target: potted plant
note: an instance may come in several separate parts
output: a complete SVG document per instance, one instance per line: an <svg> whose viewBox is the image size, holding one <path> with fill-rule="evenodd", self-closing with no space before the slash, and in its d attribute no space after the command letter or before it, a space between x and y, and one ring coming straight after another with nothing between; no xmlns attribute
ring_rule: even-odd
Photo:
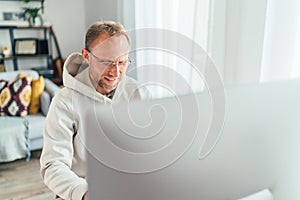
<svg viewBox="0 0 300 200"><path fill-rule="evenodd" d="M41 9L41 7L25 7L24 10L24 16L25 20L27 20L28 21L30 26L32 26L36 25L36 18L39 18L40 22L39 26L40 25L43 26L43 21L42 17L39 13L39 12ZM28 3L31 1L29 0L23 0L23 2Z"/></svg>

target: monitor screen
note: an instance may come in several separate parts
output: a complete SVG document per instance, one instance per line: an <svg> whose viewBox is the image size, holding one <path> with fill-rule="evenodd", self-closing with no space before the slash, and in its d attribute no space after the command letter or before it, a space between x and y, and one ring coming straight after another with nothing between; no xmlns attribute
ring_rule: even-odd
<svg viewBox="0 0 300 200"><path fill-rule="evenodd" d="M99 107L92 106L88 109L86 118L88 171L89 199L121 200L170 200L199 199L212 200L239 199L261 191L270 191L259 193L267 199L272 195L276 199L286 199L295 200L300 198L297 188L300 184L300 147L299 143L300 139L300 91L300 80L242 86L226 90L225 117L214 118L214 106L209 94L205 92L201 93L140 102L135 102ZM216 120L223 119L221 128L212 126Z"/></svg>

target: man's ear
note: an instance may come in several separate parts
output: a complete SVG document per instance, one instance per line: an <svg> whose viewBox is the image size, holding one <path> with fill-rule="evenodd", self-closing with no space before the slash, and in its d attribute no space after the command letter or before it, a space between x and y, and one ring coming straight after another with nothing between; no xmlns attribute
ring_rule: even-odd
<svg viewBox="0 0 300 200"><path fill-rule="evenodd" d="M89 64L90 64L89 55L89 51L87 49L83 48L82 49L81 51L83 59Z"/></svg>

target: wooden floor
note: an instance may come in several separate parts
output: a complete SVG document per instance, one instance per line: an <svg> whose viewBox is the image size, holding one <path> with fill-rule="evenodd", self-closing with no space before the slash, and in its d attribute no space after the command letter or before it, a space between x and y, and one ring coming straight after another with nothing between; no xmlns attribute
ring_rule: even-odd
<svg viewBox="0 0 300 200"><path fill-rule="evenodd" d="M54 199L55 195L43 184L39 171L39 161L40 151L36 151L38 152L33 152L32 158L28 162L24 159L11 162L7 163L0 163L0 200L50 200Z"/></svg>

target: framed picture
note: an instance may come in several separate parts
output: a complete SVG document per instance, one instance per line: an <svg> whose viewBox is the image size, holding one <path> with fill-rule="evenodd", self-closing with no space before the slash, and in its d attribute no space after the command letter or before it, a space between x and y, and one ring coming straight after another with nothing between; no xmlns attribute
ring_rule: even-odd
<svg viewBox="0 0 300 200"><path fill-rule="evenodd" d="M38 40L33 38L23 38L21 39L15 39L15 51L16 55L33 55L37 54L38 46Z"/></svg>

